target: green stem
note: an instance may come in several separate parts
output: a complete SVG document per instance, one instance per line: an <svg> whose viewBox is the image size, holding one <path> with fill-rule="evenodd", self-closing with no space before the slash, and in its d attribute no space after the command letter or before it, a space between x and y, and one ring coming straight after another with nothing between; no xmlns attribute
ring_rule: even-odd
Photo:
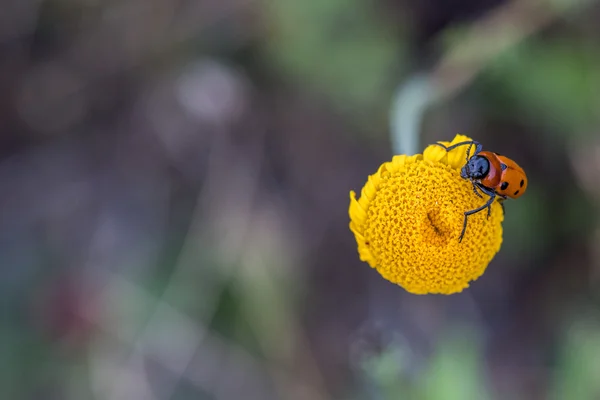
<svg viewBox="0 0 600 400"><path fill-rule="evenodd" d="M423 117L427 109L436 98L434 87L429 76L421 73L412 76L406 81L399 85L392 103L390 120L391 128L391 143L394 154L403 154L411 155L419 153L419 136Z"/></svg>

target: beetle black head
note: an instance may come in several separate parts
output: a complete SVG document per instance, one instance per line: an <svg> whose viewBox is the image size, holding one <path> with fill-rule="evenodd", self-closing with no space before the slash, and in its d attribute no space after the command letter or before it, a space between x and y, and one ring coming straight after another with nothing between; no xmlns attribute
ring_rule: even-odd
<svg viewBox="0 0 600 400"><path fill-rule="evenodd" d="M465 179L472 179L470 180L479 179L483 179L489 173L490 165L489 161L483 156L476 155L470 158L468 162L462 167L461 172L461 177Z"/></svg>

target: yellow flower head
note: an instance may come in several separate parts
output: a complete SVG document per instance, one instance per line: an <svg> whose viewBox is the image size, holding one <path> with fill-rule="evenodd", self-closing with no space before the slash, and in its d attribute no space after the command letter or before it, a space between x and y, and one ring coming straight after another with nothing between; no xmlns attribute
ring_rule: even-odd
<svg viewBox="0 0 600 400"><path fill-rule="evenodd" d="M463 226L464 212L477 208L487 201L486 194L482 199L474 193L471 182L460 177L460 169L466 162L468 146L461 146L448 152L440 146L431 145L421 154L410 156L402 155L394 156L391 162L384 163L375 174L371 175L363 188L358 201L354 192L350 192L350 227L356 238L360 259L367 262L389 281L398 284L411 293L418 294L436 293L449 294L460 292L481 275L500 248L502 241L503 210L496 200L492 205L490 218L485 210L468 217L468 224L463 240L459 243L459 237ZM457 135L452 142L443 142L446 146L471 139L462 135ZM472 147L470 155L476 150Z"/></svg>

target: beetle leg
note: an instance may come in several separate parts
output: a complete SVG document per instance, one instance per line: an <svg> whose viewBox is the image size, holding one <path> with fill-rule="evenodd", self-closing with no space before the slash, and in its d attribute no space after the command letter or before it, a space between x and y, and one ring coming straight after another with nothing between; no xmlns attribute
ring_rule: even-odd
<svg viewBox="0 0 600 400"><path fill-rule="evenodd" d="M489 207L491 207L491 205L496 197L496 193L495 192L491 192L490 197L487 202L483 205L475 209L468 211L467 210L464 214L464 218L463 227L460 237L459 235L459 242L462 242L463 237L465 233L467 225L467 220L468 216L475 214Z"/></svg>
<svg viewBox="0 0 600 400"><path fill-rule="evenodd" d="M507 196L503 195L497 195L501 198L498 201L498 202L501 206L502 207L503 215L505 215L505 211L504 202L507 198Z"/></svg>
<svg viewBox="0 0 600 400"><path fill-rule="evenodd" d="M506 198L506 196L499 195L493 190L486 187L480 183L476 183L477 187L484 193L490 196L497 196L501 197ZM487 217L489 220L489 218L491 214L491 205L492 203L489 204L488 209Z"/></svg>
<svg viewBox="0 0 600 400"><path fill-rule="evenodd" d="M483 198L483 197L477 190L478 187L476 183L474 181L473 183L473 190L475 194L481 198Z"/></svg>

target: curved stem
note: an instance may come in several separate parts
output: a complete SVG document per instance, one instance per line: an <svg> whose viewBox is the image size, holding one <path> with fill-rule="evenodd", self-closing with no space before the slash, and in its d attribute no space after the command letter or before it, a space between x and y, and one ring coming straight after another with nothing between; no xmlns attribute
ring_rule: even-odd
<svg viewBox="0 0 600 400"><path fill-rule="evenodd" d="M394 154L403 154L412 155L418 153L419 145L419 135L424 113L435 98L435 90L428 75L420 74L416 74L411 77L404 83L399 86L392 102L391 113L391 143Z"/></svg>
<svg viewBox="0 0 600 400"><path fill-rule="evenodd" d="M567 2L560 0L512 0L495 9L472 25L464 38L446 51L444 55L428 74L417 73L398 86L391 106L391 143L394 154L416 154L420 148L419 137L422 120L427 108L435 102L449 99L471 83L486 66L501 53L521 42L525 38L539 31L561 16L569 12L582 9L588 5L594 3L594 0L580 0Z"/></svg>

